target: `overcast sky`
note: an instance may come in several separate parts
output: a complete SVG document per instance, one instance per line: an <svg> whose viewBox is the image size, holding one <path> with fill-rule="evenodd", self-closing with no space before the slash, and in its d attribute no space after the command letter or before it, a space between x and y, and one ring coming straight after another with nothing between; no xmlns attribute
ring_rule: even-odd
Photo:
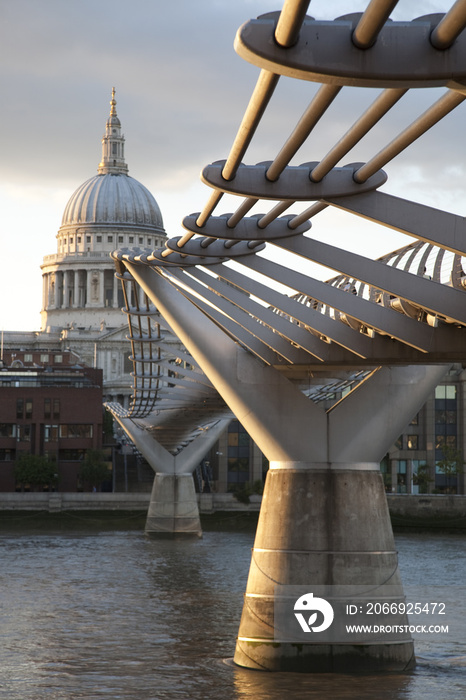
<svg viewBox="0 0 466 700"><path fill-rule="evenodd" d="M0 126L0 232L2 256L0 328L7 330L37 330L40 324L41 288L40 264L44 255L56 253L56 235L66 203L76 188L97 171L112 85L116 88L117 109L126 139L126 157L130 174L151 189L160 206L168 236L180 235L182 216L202 209L211 191L199 183L199 171L208 163L227 156L258 75L258 69L239 58L233 50L234 35L242 23L265 12L281 9L281 0L272 4L267 0L49 0L0 0L0 80L2 99ZM466 108L462 106L387 169L389 181L383 190L464 214L464 138L460 141ZM245 160L251 162L273 159L317 88L313 83L281 80L271 110L260 129L256 144ZM349 124L343 118L361 112L361 105L374 99L371 90L344 90L329 111L325 124L303 148L295 162L318 160ZM339 235L362 243L377 239L374 254L382 254L404 243L399 236L390 236L347 214L322 214L312 234L336 243ZM433 95L412 90L390 119L379 128L378 139L391 138L401 125L407 124L444 90ZM312 0L309 11L314 17L330 19L346 13L364 10L368 0ZM392 19L408 19L432 12L445 12L452 3L448 0L400 0ZM370 155L371 139L351 160L363 160ZM442 165L442 173L434 175L437 163Z"/></svg>

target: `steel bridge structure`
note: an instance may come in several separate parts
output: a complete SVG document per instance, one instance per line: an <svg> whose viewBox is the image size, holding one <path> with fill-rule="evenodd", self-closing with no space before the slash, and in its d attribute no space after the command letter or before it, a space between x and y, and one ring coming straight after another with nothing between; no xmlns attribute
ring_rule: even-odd
<svg viewBox="0 0 466 700"><path fill-rule="evenodd" d="M121 249L112 253L123 284L135 285L137 298L145 299L149 330L131 331L130 340L155 349L159 322L177 336L184 348L185 376L170 394L186 393L190 407L158 410L165 398L159 381L162 357L135 352L135 411L137 406L143 425L129 415L119 416L130 433L171 433L166 444L182 465L181 442L197 445L191 430L201 431L207 404L210 433L234 414L270 461L236 648L235 663L251 668L272 670L333 671L361 669L404 670L414 665L413 643L408 632L380 640L320 641L317 635L289 637L274 623L274 604L296 586L361 586L382 592L389 583L392 599L404 597L379 465L380 460L452 364L464 362L466 346L466 218L388 193L391 162L421 138L428 154L434 128L466 99L466 0L458 0L447 13L423 16L412 21L391 21L398 0L371 0L364 11L324 22L307 15L309 1L285 0L283 9L246 22L236 33L236 53L259 69L257 82L227 158L204 166L201 178L211 191L203 210L183 218L184 235L169 239L164 250ZM279 81L308 81L319 86L290 133L275 136L281 144L272 160L246 165L247 152L261 137L261 122L273 113ZM374 223L374 237L390 239L392 229L405 235L409 244L375 259L354 249L350 238L332 245L325 227L325 211L335 208ZM375 98L355 119L341 111L338 122L341 128L327 153L318 159L295 164L301 150L312 154L319 148L318 135L326 126L343 93L360 89ZM310 397L309 387L323 379L355 378L363 379L327 412ZM381 125L401 122L400 109L410 91L423 89L432 101L422 113L413 113L390 140ZM432 173L431 192L449 166L447 153ZM316 265L333 270L336 276L323 282L314 272ZM237 197L235 211L223 213L221 205ZM127 312L138 320L142 313L128 301ZM192 462L187 457L179 473L192 472ZM178 471L171 462L166 471L174 477ZM155 310L161 315L157 323L150 319Z"/></svg>

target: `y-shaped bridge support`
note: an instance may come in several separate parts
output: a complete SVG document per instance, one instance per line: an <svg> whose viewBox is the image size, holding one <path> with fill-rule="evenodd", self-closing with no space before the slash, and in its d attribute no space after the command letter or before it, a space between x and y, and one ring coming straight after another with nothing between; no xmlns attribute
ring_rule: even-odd
<svg viewBox="0 0 466 700"><path fill-rule="evenodd" d="M366 381L328 412L309 401L299 389L272 367L264 365L224 334L157 273L148 267L128 265L130 270L270 462L257 531L234 660L237 664L256 669L314 672L363 670L405 670L414 664L413 644L408 632L383 642L365 643L319 643L317 634L304 643L301 635L294 640L281 640L274 627L274 596L290 586L351 586L355 585L376 591L388 583L396 596L403 597L393 536L379 464L384 454L423 404L446 370L445 366L384 367L374 371Z"/></svg>
<svg viewBox="0 0 466 700"><path fill-rule="evenodd" d="M177 455L171 455L148 431L141 427L132 419L115 416L123 429L154 470L155 474L145 529L146 534L153 537L175 535L187 535L202 536L202 531L192 473L226 428L231 419L219 420L207 430L203 431Z"/></svg>

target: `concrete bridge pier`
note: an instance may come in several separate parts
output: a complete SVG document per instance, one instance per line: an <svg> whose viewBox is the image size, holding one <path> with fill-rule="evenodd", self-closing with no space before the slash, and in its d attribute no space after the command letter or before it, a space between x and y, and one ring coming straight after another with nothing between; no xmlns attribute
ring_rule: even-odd
<svg viewBox="0 0 466 700"><path fill-rule="evenodd" d="M287 596L292 587L344 593L354 586L381 600L403 600L403 589L398 569L397 556L379 463L381 458L444 375L446 366L379 368L363 384L326 414L326 430L314 433L311 422L308 436L302 436L310 456L315 453L315 440L324 445L328 455L327 462L287 460L272 461L267 478L253 552L234 660L240 665L264 670L313 672L402 671L414 666L414 649L409 633L387 635L383 642L351 643L343 638L337 643L319 644L319 634L309 634L309 643L303 643L301 630L294 641L282 640L279 621L274 618L274 602L279 595ZM287 415L286 423L297 420L297 415ZM408 624L405 616L401 624Z"/></svg>
<svg viewBox="0 0 466 700"><path fill-rule="evenodd" d="M302 634L281 639L281 628L275 629L275 601L296 586L312 592L315 587L359 587L385 595L387 586L397 601L403 597L393 536L379 464L384 455L425 401L446 372L447 366L382 367L373 371L369 377L328 412L305 397L298 387L273 368L259 361L219 329L155 271L139 265L128 265L129 269L270 462L252 558L234 659L237 664L253 669L308 672L403 671L414 665L413 644L409 634L396 635L374 643L350 643L343 639L322 644L317 633L303 639Z"/></svg>
<svg viewBox="0 0 466 700"><path fill-rule="evenodd" d="M156 473L154 479L150 502L145 527L145 533L151 537L157 537L181 535L187 536L191 535L201 537L202 533L196 494L192 474L170 474Z"/></svg>
<svg viewBox="0 0 466 700"><path fill-rule="evenodd" d="M153 469L155 474L145 528L146 534L151 537L176 536L203 536L193 477L194 470L218 439L230 422L229 418L216 421L210 428L204 430L176 455L171 454L156 440L150 432L139 425L132 419L115 416L122 428Z"/></svg>

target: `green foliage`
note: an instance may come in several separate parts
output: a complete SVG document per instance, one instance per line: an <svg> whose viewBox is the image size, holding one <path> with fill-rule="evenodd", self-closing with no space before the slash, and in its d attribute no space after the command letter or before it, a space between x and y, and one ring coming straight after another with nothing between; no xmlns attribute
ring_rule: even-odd
<svg viewBox="0 0 466 700"><path fill-rule="evenodd" d="M109 476L109 468L102 451L90 449L87 451L79 472L80 479L85 483L96 487L101 485Z"/></svg>
<svg viewBox="0 0 466 700"><path fill-rule="evenodd" d="M28 484L32 486L43 485L41 486L53 485L57 483L56 464L44 456L29 454L21 454L15 463L14 474L16 482L24 485Z"/></svg>
<svg viewBox="0 0 466 700"><path fill-rule="evenodd" d="M233 489L233 494L236 499L237 500L242 503L249 504L251 495L261 495L263 492L264 485L261 480L257 480L252 484L247 482L240 486Z"/></svg>
<svg viewBox="0 0 466 700"><path fill-rule="evenodd" d="M240 487L236 487L233 491L234 496L240 503L249 504L250 502L250 495L252 495L252 492L250 488L248 483L246 483Z"/></svg>
<svg viewBox="0 0 466 700"><path fill-rule="evenodd" d="M104 409L103 414L103 432L106 439L113 437L113 425L114 421L113 416L109 411Z"/></svg>
<svg viewBox="0 0 466 700"><path fill-rule="evenodd" d="M442 459L436 462L438 471L446 476L448 490L450 490L451 484L451 479L463 473L463 469L465 462L462 457L461 451L450 445L444 444L442 449L443 457Z"/></svg>
<svg viewBox="0 0 466 700"><path fill-rule="evenodd" d="M264 486L264 482L261 480L258 480L254 481L251 488L252 488L252 494L262 495L263 494Z"/></svg>
<svg viewBox="0 0 466 700"><path fill-rule="evenodd" d="M419 493L428 493L428 484L435 480L430 476L430 468L428 464L422 463L417 467L417 472L413 473L413 483L419 486Z"/></svg>

